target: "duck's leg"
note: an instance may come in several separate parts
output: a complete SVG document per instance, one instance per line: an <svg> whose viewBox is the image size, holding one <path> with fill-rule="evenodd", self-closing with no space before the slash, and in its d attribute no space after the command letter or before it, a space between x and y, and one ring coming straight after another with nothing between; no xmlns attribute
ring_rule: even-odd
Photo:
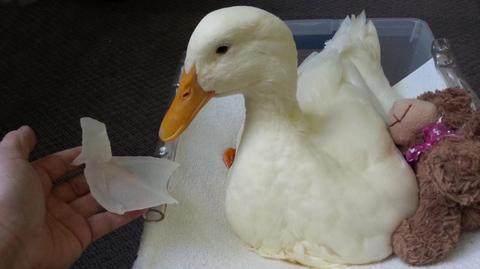
<svg viewBox="0 0 480 269"><path fill-rule="evenodd" d="M223 160L226 167L229 168L233 165L234 159L235 159L236 149L232 148L228 148L224 151L223 156Z"/></svg>

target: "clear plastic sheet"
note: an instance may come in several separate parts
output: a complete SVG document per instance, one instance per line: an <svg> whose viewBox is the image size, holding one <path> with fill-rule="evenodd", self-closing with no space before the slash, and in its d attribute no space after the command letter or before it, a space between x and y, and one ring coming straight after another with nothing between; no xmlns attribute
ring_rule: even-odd
<svg viewBox="0 0 480 269"><path fill-rule="evenodd" d="M107 133L105 124L91 118L81 118L82 136L82 153L73 162L74 165L85 164L86 165L84 173L92 195L102 207L111 212L121 214L130 211L148 208L165 204L176 203L176 200L169 195L167 189L168 180L173 173L178 168L178 164L166 159L152 157L138 156L128 156L120 157L112 156L110 144Z"/></svg>

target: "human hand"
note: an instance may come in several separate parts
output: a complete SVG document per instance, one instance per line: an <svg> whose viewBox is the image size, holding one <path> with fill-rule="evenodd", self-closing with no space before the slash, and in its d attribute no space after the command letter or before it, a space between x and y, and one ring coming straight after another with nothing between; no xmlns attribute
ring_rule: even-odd
<svg viewBox="0 0 480 269"><path fill-rule="evenodd" d="M0 268L67 268L78 258L88 245L99 238L138 217L145 211L141 210L129 212L124 215L118 215L104 211L91 195L85 178L82 174L54 188L52 183L58 178L79 168L69 164L80 154L80 147L70 149L53 154L32 162L28 161L29 155L36 143L35 135L30 127L25 126L7 134L0 143L0 258Z"/></svg>

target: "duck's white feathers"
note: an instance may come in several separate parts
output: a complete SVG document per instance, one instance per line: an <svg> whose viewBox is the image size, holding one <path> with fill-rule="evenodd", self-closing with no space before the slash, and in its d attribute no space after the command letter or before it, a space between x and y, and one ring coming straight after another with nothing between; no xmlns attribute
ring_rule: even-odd
<svg viewBox="0 0 480 269"><path fill-rule="evenodd" d="M334 39L329 46L339 43L339 49L328 48L308 58L299 68L297 95L300 112L293 110L287 115L277 115L278 111L265 111L265 105L246 98L247 115L241 143L231 173L226 202L227 215L235 232L263 256L291 260L311 266L323 268L329 263L368 263L386 258L391 254L390 237L401 220L413 213L416 207L416 185L414 175L393 144L381 116L382 107L377 95L371 91L354 61L368 56L369 63L379 61L379 50L373 45L366 44L348 50L356 40L344 37L348 25L361 28L368 33L372 31L363 17L363 28L359 24L344 23L337 36L345 40Z"/></svg>
<svg viewBox="0 0 480 269"><path fill-rule="evenodd" d="M342 58L348 58L357 68L366 83L378 100L381 105L380 113L385 119L395 100L399 98L393 90L384 74L381 64L381 50L377 32L375 27L371 21L367 21L364 11L358 16L353 15L344 20L332 39L325 44L325 49L330 50L335 50L342 55Z"/></svg>
<svg viewBox="0 0 480 269"><path fill-rule="evenodd" d="M369 263L386 258L391 252L391 234L400 222L415 211L417 190L414 174L395 147L380 115L385 113L389 94L382 93L387 88L371 87L386 81L381 70L378 41L373 25L366 22L364 15L346 20L336 35L323 51L307 59L298 71L297 78L295 45L286 25L272 15L250 7L234 7L209 14L197 28L190 42L186 62L191 65L195 64L202 87L227 95L234 93L229 89L237 89L244 94L246 109L245 124L235 160L229 174L229 183L226 195L226 214L234 232L254 250L264 256L294 261L311 266L323 267L328 263ZM222 38L230 33L237 33L242 32L230 38L231 49L223 56L216 56L213 40Z"/></svg>

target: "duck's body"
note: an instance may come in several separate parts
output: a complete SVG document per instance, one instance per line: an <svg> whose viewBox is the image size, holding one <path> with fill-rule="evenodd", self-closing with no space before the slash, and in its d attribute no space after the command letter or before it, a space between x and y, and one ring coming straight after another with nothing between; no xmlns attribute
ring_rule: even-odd
<svg viewBox="0 0 480 269"><path fill-rule="evenodd" d="M327 263L361 264L382 260L391 254L391 234L404 217L411 214L416 204L416 186L412 172L398 153L385 129L383 120L355 86L351 84L342 75L335 89L335 98L325 98L331 102L318 103L317 115L309 115L301 111L299 104L290 99L262 100L246 97L247 112L243 134L229 177L230 183L227 190L226 201L227 216L235 232L256 251L265 256L295 261L306 265L322 267ZM322 92L326 94L329 89L322 87ZM322 60L321 64L332 65ZM299 86L307 86L299 82Z"/></svg>
<svg viewBox="0 0 480 269"><path fill-rule="evenodd" d="M306 265L321 267L329 263L360 264L382 260L391 254L390 236L400 222L415 211L417 203L417 189L414 174L395 147L378 110L384 105L366 85L356 67L337 49L326 49L312 58L300 68L297 86L296 50L291 34L282 21L265 11L248 7L234 7L213 12L205 17L192 35L187 53L186 70L196 70L201 88L214 89L218 96L241 92L245 95L246 119L234 163L230 170L226 201L226 214L236 234L261 255L298 262ZM231 54L210 57L210 43L200 39L205 38L215 44L231 44ZM173 128L165 134L178 132ZM217 77L218 72L229 78ZM227 41L219 40L226 36Z"/></svg>

